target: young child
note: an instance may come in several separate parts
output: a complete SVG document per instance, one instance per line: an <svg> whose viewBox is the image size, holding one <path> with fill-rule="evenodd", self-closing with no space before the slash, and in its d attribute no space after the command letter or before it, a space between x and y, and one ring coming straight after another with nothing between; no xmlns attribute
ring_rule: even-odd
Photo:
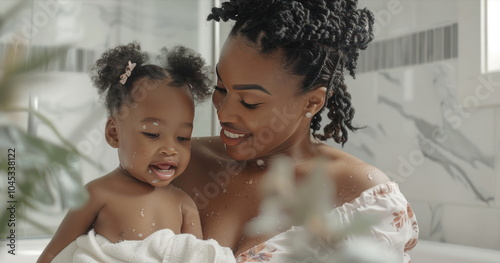
<svg viewBox="0 0 500 263"><path fill-rule="evenodd" d="M139 43L132 43L107 50L96 63L92 72L92 80L100 95L105 95L105 102L109 115L105 129L105 137L108 144L118 150L119 167L107 174L86 184L90 199L84 206L68 212L51 241L40 256L38 262L50 262L71 243L83 235L103 237L111 243L116 244L131 240L144 240L158 230L168 229L175 235L182 233L191 234L200 239L202 235L200 221L196 206L191 198L184 192L169 183L184 171L190 159L190 140L193 127L194 109L194 101L201 101L210 94L208 87L211 81L204 73L204 60L191 50L183 47L177 47L170 51L162 48L160 57L162 66L145 64L148 59L148 54L141 51ZM140 261L150 261L143 257ZM140 251L131 251L140 255Z"/></svg>

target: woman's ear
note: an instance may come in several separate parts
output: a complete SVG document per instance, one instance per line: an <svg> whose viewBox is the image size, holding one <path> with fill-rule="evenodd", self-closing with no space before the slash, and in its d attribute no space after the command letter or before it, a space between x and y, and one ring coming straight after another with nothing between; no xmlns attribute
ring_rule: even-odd
<svg viewBox="0 0 500 263"><path fill-rule="evenodd" d="M308 103L306 107L306 112L308 112L312 114L311 116L313 116L322 109L325 103L327 88L325 87L320 87L311 91L306 94L308 101Z"/></svg>
<svg viewBox="0 0 500 263"><path fill-rule="evenodd" d="M108 118L105 128L105 136L106 140L110 146L114 148L118 148L119 146L118 133L116 124L114 119L112 118Z"/></svg>

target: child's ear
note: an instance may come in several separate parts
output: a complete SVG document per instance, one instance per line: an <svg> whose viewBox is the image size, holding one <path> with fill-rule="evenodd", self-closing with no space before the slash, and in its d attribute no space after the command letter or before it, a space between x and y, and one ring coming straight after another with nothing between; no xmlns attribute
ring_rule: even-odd
<svg viewBox="0 0 500 263"><path fill-rule="evenodd" d="M306 108L306 112L310 112L313 116L318 112L321 110L325 103L327 88L325 87L320 87L313 90L311 91L306 94L308 101Z"/></svg>
<svg viewBox="0 0 500 263"><path fill-rule="evenodd" d="M105 128L105 136L106 140L110 146L114 148L118 148L119 146L118 133L115 121L113 118L108 118Z"/></svg>

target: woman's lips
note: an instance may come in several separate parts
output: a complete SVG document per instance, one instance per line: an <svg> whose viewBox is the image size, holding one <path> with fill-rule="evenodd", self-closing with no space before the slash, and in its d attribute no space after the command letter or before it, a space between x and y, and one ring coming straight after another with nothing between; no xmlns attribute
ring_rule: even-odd
<svg viewBox="0 0 500 263"><path fill-rule="evenodd" d="M236 145L240 143L244 140L248 138L251 135L243 133L231 132L223 128L222 127L220 134L220 136L224 144L225 144L228 146L232 146Z"/></svg>
<svg viewBox="0 0 500 263"><path fill-rule="evenodd" d="M155 174L158 179L163 180L168 180L172 178L176 171L176 165L177 164L168 162L169 163L163 163L152 165L150 165L150 168L153 174Z"/></svg>

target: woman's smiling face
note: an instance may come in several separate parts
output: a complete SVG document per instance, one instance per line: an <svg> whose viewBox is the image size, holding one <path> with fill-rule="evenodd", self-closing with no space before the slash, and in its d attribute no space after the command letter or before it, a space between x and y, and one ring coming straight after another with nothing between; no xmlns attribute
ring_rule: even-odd
<svg viewBox="0 0 500 263"><path fill-rule="evenodd" d="M155 186L165 186L184 171L190 159L190 140L193 127L194 109L193 100L187 87L176 87L169 85L170 79L156 81L145 78L134 82L134 101L125 105L120 112L108 120L106 132L108 137L114 135L117 145L109 144L118 149L120 164L127 174L139 180Z"/></svg>
<svg viewBox="0 0 500 263"><path fill-rule="evenodd" d="M304 121L305 109L307 103L306 99L298 95L301 82L301 77L287 73L283 66L281 57L279 53L261 54L259 50L249 45L240 37L230 36L224 44L216 70L218 79L212 99L222 128L220 136L226 146L226 150L230 157L237 160L248 160L286 152L293 148L293 145L305 136L309 136L309 121Z"/></svg>

